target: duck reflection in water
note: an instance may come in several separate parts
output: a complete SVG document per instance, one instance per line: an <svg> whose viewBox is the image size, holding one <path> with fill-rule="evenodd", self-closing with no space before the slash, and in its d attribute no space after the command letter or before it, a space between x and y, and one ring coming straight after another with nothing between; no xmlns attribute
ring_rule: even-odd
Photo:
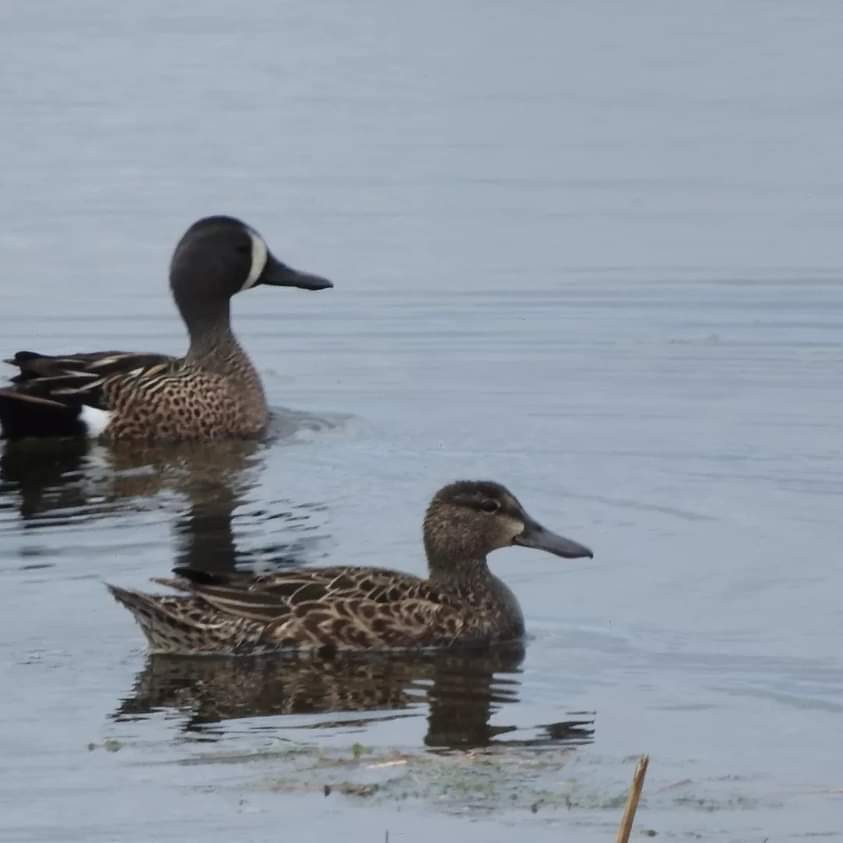
<svg viewBox="0 0 843 843"><path fill-rule="evenodd" d="M230 440L214 443L187 443L164 445L98 445L79 439L6 441L0 461L0 510L17 510L24 529L40 529L116 519L130 519L134 514L161 511L163 520L173 518L176 564L219 573L234 571L237 566L281 566L316 561L321 557L319 547L325 535L315 516L325 508L321 503L273 501L271 516L256 505L250 507L270 442L249 440ZM260 546L251 545L236 536L238 521L248 527L250 523L260 524ZM274 421L276 435L287 435L303 422L292 415Z"/></svg>
<svg viewBox="0 0 843 843"><path fill-rule="evenodd" d="M433 749L479 749L505 740L507 744L535 746L590 743L593 739L593 716L578 714L558 722L539 725L497 725L490 720L519 702L520 670L525 648L519 643L505 647L473 652L436 652L421 654L342 654L332 658L278 655L248 658L148 656L145 667L137 676L133 690L113 716L119 720L134 719L165 710L182 713L184 731L199 732L206 738L226 733L226 721L284 715L329 715L342 712L374 712L361 720L325 717L302 728L325 729L419 716L427 710L427 725L424 744Z"/></svg>

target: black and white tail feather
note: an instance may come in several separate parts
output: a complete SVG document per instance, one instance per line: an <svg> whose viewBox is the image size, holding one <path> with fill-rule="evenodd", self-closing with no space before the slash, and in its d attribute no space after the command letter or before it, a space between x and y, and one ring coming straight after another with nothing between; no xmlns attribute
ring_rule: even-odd
<svg viewBox="0 0 843 843"><path fill-rule="evenodd" d="M19 373L11 378L12 386L0 390L0 424L4 438L80 436L98 437L106 431L112 414L104 391L107 383L135 376L151 377L169 371L176 358L160 354L112 351L53 356L20 350L6 363L18 367Z"/></svg>

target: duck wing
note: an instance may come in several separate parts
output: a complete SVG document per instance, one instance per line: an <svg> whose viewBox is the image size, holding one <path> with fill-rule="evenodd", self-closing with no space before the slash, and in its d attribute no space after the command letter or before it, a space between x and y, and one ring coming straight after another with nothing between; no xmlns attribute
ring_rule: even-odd
<svg viewBox="0 0 843 843"><path fill-rule="evenodd" d="M11 378L12 386L0 390L0 425L6 438L14 439L29 436L76 436L90 433L89 426L82 417L83 406L103 411L109 409L105 386L115 379L132 375L151 377L168 371L178 359L163 354L111 351L52 356L28 351L20 351L6 362L18 368L19 373Z"/></svg>
<svg viewBox="0 0 843 843"><path fill-rule="evenodd" d="M434 587L426 580L407 573L381 568L336 566L324 568L302 568L256 575L244 573L216 574L185 567L175 567L176 578L156 578L155 582L187 592L213 605L221 611L266 621L289 615L301 605L328 604L342 600L363 600L380 605L396 604L408 600L419 600L446 605L458 605L451 596Z"/></svg>
<svg viewBox="0 0 843 843"><path fill-rule="evenodd" d="M326 647L341 649L362 649L392 647L440 646L453 642L465 627L465 608L452 596L435 588L426 580L401 572L376 568L333 567L318 569L298 569L254 576L246 574L212 574L184 568L175 569L179 577L154 580L188 593L199 603L225 616L264 624L261 643L271 648Z"/></svg>

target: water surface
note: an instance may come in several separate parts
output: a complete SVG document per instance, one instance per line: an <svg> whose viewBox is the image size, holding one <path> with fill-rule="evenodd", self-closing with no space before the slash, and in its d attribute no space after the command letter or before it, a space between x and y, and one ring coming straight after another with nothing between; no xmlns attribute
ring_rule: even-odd
<svg viewBox="0 0 843 843"><path fill-rule="evenodd" d="M361 840L510 840L515 828L537 840L611 840L635 753L652 754L639 827L684 840L843 839L839 547L843 462L840 443L843 298L840 58L843 12L836 3L541 3L323 4L314 10L257 1L247 13L207 2L201 13L164 2L121 6L88 0L49 10L13 3L0 12L3 189L0 330L5 350L184 349L183 332L165 287L168 253L187 224L208 212L238 213L259 229L279 256L336 281L328 293L252 290L234 303L237 330L261 371L276 418L267 442L145 451L102 448L6 449L0 465L0 660L3 694L0 838L12 841L278 840L279 832L314 841L345 833ZM508 484L537 519L594 547L596 559L571 563L518 548L495 554L491 564L520 597L532 636L524 651L494 661L288 665L148 659L131 617L107 596L104 580L137 587L177 565L373 564L424 572L419 521L430 494L457 477L490 477ZM370 778L382 789L343 796L341 784Z"/></svg>

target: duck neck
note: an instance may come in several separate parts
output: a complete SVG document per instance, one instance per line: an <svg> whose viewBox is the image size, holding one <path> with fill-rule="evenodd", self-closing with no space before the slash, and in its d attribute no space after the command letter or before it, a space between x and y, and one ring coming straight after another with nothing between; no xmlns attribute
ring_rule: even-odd
<svg viewBox="0 0 843 843"><path fill-rule="evenodd" d="M442 590L463 599L468 610L475 609L477 614L469 622L481 628L492 619L493 627L491 634L503 640L515 639L524 635L524 618L517 599L509 587L489 570L485 557L477 559L449 561L430 559L430 582Z"/></svg>
<svg viewBox="0 0 843 843"><path fill-rule="evenodd" d="M229 300L217 303L212 307L206 307L200 310L192 310L189 314L182 312L189 333L190 343L186 361L200 365L204 368L224 374L228 373L235 364L241 369L245 356L231 329Z"/></svg>
<svg viewBox="0 0 843 843"><path fill-rule="evenodd" d="M438 586L460 591L470 590L475 591L479 588L487 588L492 580L492 576L485 557L456 560L452 558L440 557L428 555L428 561L430 573L429 580Z"/></svg>

